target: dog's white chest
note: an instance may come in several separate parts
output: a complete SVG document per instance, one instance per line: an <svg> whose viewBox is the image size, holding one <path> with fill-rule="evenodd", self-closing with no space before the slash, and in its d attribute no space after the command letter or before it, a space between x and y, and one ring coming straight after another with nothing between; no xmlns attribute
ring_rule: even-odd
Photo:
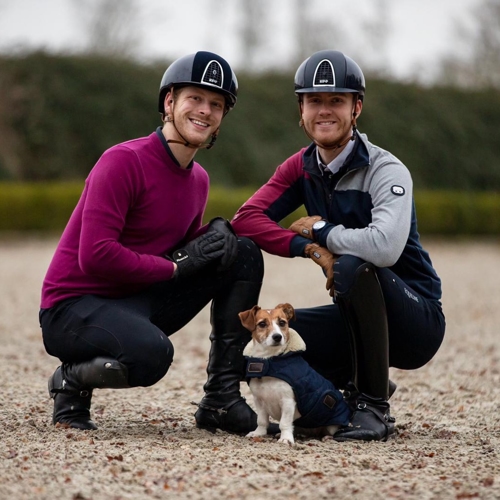
<svg viewBox="0 0 500 500"><path fill-rule="evenodd" d="M301 414L297 411L295 396L292 388L287 382L273 377L265 377L259 378L251 378L249 385L250 389L257 405L264 409L274 419L280 421L282 416L283 407L290 407L290 404L293 404L295 408L293 420L300 418Z"/></svg>

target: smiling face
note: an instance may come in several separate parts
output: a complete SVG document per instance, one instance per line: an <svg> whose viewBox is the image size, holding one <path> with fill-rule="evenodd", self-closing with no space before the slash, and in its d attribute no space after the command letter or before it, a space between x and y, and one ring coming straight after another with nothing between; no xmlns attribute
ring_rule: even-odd
<svg viewBox="0 0 500 500"><path fill-rule="evenodd" d="M355 94L349 93L318 92L316 93L307 93L303 95L301 107L302 119L307 132L317 143L326 147L331 147L343 142L351 136L352 132L352 127L353 113L355 113L357 118L361 112L362 106L362 101L357 99L354 105ZM322 157L326 160L323 154L322 148L319 146ZM331 153L325 155L331 157Z"/></svg>
<svg viewBox="0 0 500 500"><path fill-rule="evenodd" d="M165 100L165 113L174 119L175 128L172 123L165 125L170 125L167 130L167 139L186 140L194 145L200 145L208 141L214 133L219 127L224 114L226 104L224 96L218 93L195 86L187 86L166 94Z"/></svg>

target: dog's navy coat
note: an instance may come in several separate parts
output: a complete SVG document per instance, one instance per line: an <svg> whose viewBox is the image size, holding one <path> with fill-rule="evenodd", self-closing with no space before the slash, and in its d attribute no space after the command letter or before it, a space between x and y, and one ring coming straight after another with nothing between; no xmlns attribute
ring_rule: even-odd
<svg viewBox="0 0 500 500"><path fill-rule="evenodd" d="M293 423L298 426L305 428L312 428L331 425L348 425L350 417L350 411L339 390L329 381L313 370L303 358L300 352L290 352L278 356L267 358L259 358L247 357L246 376L248 380L252 378L260 378L266 376L278 378L288 383L294 391L297 403L297 408L302 416Z"/></svg>

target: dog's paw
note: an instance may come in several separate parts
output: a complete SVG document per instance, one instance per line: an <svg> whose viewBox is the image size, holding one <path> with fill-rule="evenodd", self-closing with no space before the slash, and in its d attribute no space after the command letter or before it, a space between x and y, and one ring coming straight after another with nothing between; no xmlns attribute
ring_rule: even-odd
<svg viewBox="0 0 500 500"><path fill-rule="evenodd" d="M294 447L295 445L294 440L291 441L286 439L281 439L277 442L290 446L290 447Z"/></svg>
<svg viewBox="0 0 500 500"><path fill-rule="evenodd" d="M287 435L285 435L281 437L280 438L278 441L280 443L287 444L290 446L294 446L295 442L293 436Z"/></svg>
<svg viewBox="0 0 500 500"><path fill-rule="evenodd" d="M247 438L251 438L262 437L268 434L267 433L266 431L263 432L258 429L255 430L250 432L246 435Z"/></svg>

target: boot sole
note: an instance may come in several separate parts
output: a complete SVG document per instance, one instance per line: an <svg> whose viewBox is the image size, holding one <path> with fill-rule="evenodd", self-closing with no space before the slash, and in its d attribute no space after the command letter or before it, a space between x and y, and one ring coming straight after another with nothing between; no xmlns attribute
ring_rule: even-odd
<svg viewBox="0 0 500 500"><path fill-rule="evenodd" d="M393 432L381 439L359 439L340 436L336 437L334 435L333 439L338 442L358 442L356 443L365 442L386 442L388 441L396 438L396 434L397 433Z"/></svg>
<svg viewBox="0 0 500 500"><path fill-rule="evenodd" d="M236 431L224 429L217 427L209 426L197 423L196 424L196 428L208 431L213 434L218 430L229 433L234 435L245 436L254 429L247 431L238 432ZM267 430L267 435L275 435L280 433L279 425L274 423L270 423Z"/></svg>

